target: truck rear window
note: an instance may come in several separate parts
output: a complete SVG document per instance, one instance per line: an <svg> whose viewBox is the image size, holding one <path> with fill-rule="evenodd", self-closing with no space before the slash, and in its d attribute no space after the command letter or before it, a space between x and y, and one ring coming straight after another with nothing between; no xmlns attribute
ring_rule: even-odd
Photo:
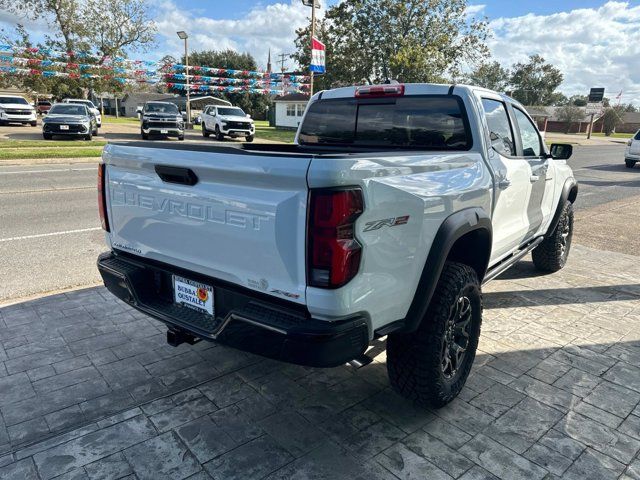
<svg viewBox="0 0 640 480"><path fill-rule="evenodd" d="M300 145L347 145L371 148L412 148L442 150L470 150L472 142L462 101L458 96L411 96L407 97L380 99L352 99L322 100L315 103L310 107L300 130L299 141Z"/></svg>

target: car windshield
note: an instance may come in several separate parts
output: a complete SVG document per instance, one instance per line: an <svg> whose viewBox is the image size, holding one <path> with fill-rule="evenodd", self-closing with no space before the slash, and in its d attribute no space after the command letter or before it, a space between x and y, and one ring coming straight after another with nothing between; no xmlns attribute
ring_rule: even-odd
<svg viewBox="0 0 640 480"><path fill-rule="evenodd" d="M55 104L50 110L50 114L73 115L88 115L86 106L78 104Z"/></svg>
<svg viewBox="0 0 640 480"><path fill-rule="evenodd" d="M163 103L150 103L146 105L145 112L148 113L157 113L174 114L178 115L179 113L177 106L175 104Z"/></svg>
<svg viewBox="0 0 640 480"><path fill-rule="evenodd" d="M29 103L24 98L20 97L0 97L0 104L14 104L29 105Z"/></svg>
<svg viewBox="0 0 640 480"><path fill-rule="evenodd" d="M391 98L322 100L314 103L309 109L301 128L299 139L300 145L346 145L369 148L410 148L436 150L470 150L472 142L462 101L459 97L434 95L430 96Z"/></svg>
<svg viewBox="0 0 640 480"><path fill-rule="evenodd" d="M85 105L90 108L95 108L95 105L89 100L76 99L72 99L67 101L67 103L74 104L81 104Z"/></svg>
<svg viewBox="0 0 640 480"><path fill-rule="evenodd" d="M218 108L218 114L222 116L246 116L245 112L242 109L238 108Z"/></svg>

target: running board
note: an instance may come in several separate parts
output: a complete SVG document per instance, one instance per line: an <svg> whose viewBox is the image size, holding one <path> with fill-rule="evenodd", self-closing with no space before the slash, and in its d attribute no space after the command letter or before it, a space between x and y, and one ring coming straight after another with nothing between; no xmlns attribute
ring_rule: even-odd
<svg viewBox="0 0 640 480"><path fill-rule="evenodd" d="M483 285L491 281L511 267L529 253L541 243L544 241L544 237L539 237L530 243L522 248L511 256L505 259L494 267L487 271L483 281Z"/></svg>

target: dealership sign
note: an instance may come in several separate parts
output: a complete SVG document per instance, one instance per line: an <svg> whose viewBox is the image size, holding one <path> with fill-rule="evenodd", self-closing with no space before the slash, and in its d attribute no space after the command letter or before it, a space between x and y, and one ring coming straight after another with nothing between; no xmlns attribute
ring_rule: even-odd
<svg viewBox="0 0 640 480"><path fill-rule="evenodd" d="M326 49L325 44L321 42L314 37L312 40L312 58L310 68L311 71L317 74L325 74L325 55Z"/></svg>

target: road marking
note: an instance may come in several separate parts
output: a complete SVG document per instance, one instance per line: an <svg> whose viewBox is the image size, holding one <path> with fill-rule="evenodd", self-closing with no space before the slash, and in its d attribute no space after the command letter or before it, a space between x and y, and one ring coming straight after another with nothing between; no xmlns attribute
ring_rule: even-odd
<svg viewBox="0 0 640 480"><path fill-rule="evenodd" d="M93 171L97 170L97 166L93 168L76 168L64 169L42 170L32 170L12 171L4 172L0 171L0 175L20 174L31 173L39 173L62 172L66 172L73 171L71 172L82 171Z"/></svg>
<svg viewBox="0 0 640 480"><path fill-rule="evenodd" d="M72 234L79 233L84 233L88 232L101 230L101 227L93 227L95 228L90 228L71 230L56 232L41 234L23 236L4 238L0 238L0 242L6 242L23 240L39 238Z"/></svg>
<svg viewBox="0 0 640 480"><path fill-rule="evenodd" d="M78 187L56 188L50 189L30 190L26 190L4 191L0 191L0 195L17 194L32 194L39 193L62 192L72 191L87 190L96 190L96 186L91 186L89 187Z"/></svg>

